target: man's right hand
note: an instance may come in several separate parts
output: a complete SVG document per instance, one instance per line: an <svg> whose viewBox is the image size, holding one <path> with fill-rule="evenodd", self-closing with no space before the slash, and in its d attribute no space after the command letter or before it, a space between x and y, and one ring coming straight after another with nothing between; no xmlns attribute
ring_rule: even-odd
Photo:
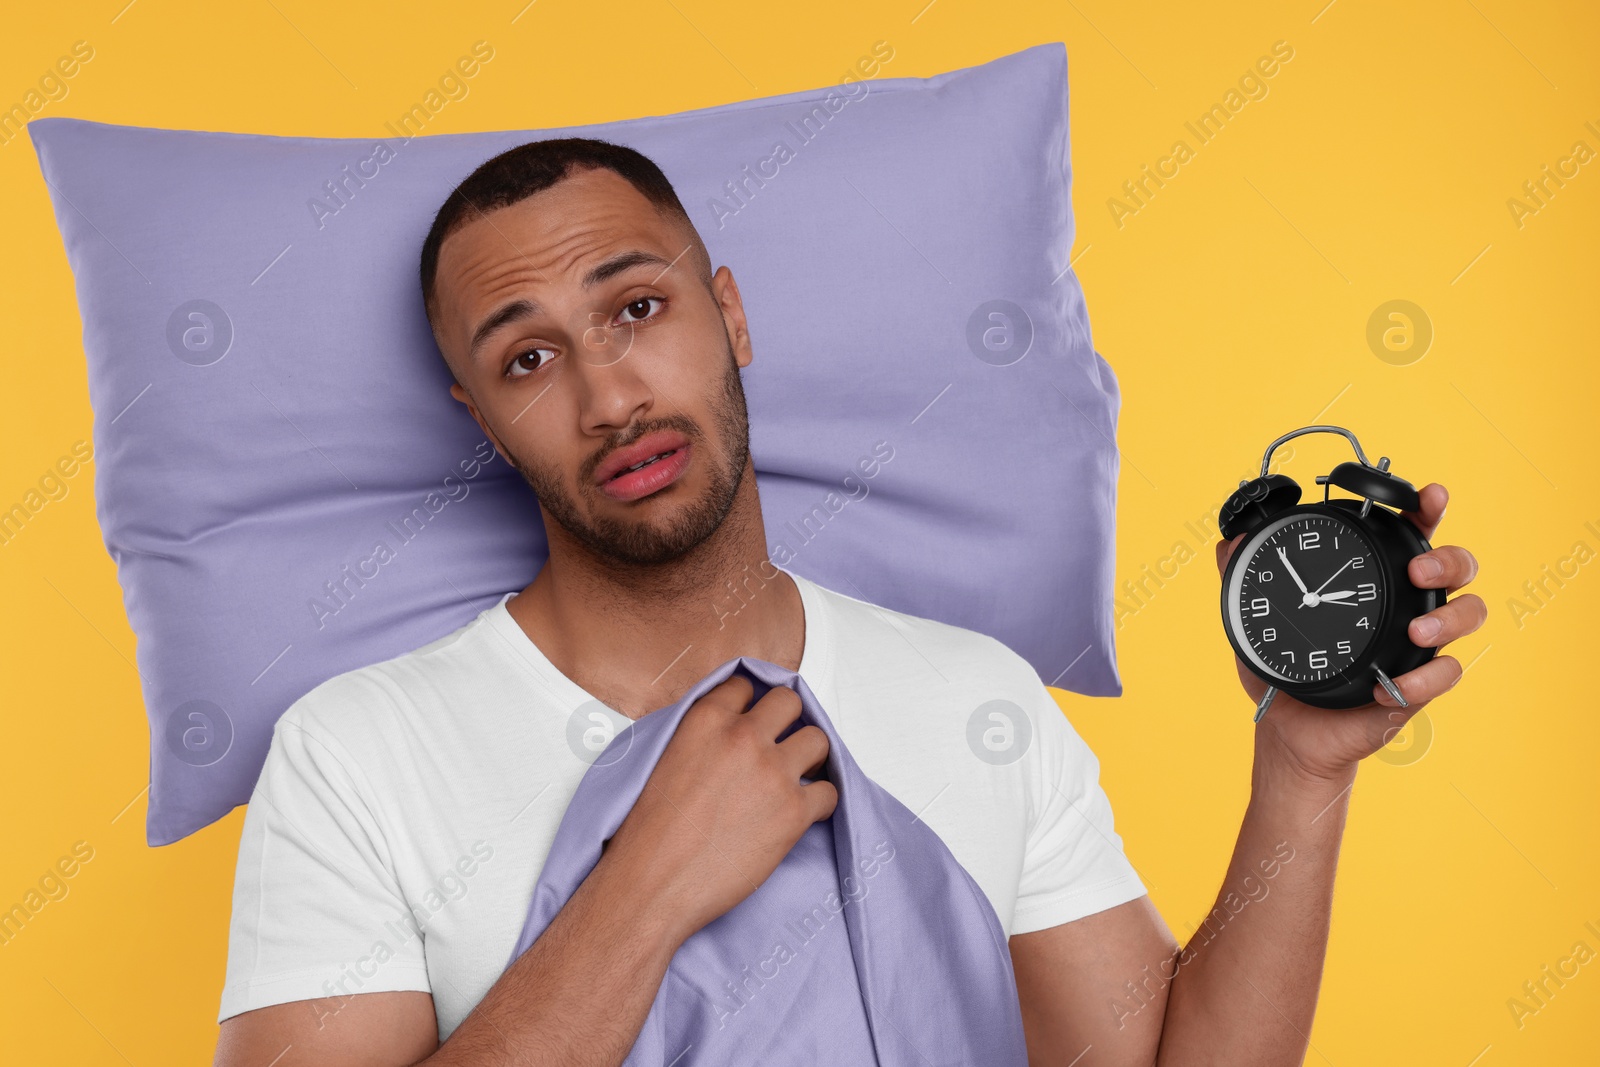
<svg viewBox="0 0 1600 1067"><path fill-rule="evenodd" d="M835 785L825 780L802 784L825 764L830 742L818 726L805 725L780 742L776 738L799 717L801 701L795 690L777 685L746 710L755 691L751 680L736 673L698 699L685 713L634 806L604 850L602 861L625 876L640 907L655 909L681 940L736 906L765 881L814 822L831 817L839 798Z"/></svg>

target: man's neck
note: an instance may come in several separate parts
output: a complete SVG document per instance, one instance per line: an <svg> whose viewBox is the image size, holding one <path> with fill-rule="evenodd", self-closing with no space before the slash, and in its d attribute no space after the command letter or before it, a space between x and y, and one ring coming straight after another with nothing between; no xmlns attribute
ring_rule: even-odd
<svg viewBox="0 0 1600 1067"><path fill-rule="evenodd" d="M717 666L740 655L758 658L797 671L807 639L803 606L795 581L768 561L759 509L735 507L716 534L690 553L667 564L640 566L611 564L553 541L550 559L532 583L505 606L513 618L557 669L605 705L632 719L669 705Z"/></svg>

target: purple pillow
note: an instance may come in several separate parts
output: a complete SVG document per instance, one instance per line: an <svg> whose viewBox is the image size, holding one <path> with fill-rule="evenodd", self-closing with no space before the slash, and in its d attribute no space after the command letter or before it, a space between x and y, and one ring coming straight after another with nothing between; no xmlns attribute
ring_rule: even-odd
<svg viewBox="0 0 1600 1067"><path fill-rule="evenodd" d="M717 264L733 268L749 313L756 361L743 372L771 559L849 596L990 634L1029 659L1046 683L1092 695L1119 695L1112 610L1118 382L1093 347L1080 286L1068 265L1072 241L1065 46L1055 42L935 77L858 82L670 115L571 128L386 139L316 139L145 129L47 117L29 125L76 280L94 419L97 513L135 635L151 736L150 845L173 843L248 802L279 714L327 677L397 655L449 633L535 576L548 551L535 499L446 390L451 381L426 327L416 277L420 244L444 196L481 161L529 139L587 135L626 144L653 158L672 181Z"/></svg>

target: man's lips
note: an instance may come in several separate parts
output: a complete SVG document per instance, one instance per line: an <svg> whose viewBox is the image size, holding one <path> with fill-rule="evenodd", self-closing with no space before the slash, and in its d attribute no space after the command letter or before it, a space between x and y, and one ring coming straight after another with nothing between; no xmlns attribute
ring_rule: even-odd
<svg viewBox="0 0 1600 1067"><path fill-rule="evenodd" d="M648 434L632 445L614 452L602 462L595 475L595 484L602 487L615 477L624 473L629 468L646 461L657 455L686 449L690 441L677 431L664 430Z"/></svg>
<svg viewBox="0 0 1600 1067"><path fill-rule="evenodd" d="M692 461L692 445L685 446L663 454L657 459L636 470L625 470L601 485L599 490L614 499L624 502L630 502L642 499L663 490L681 477Z"/></svg>

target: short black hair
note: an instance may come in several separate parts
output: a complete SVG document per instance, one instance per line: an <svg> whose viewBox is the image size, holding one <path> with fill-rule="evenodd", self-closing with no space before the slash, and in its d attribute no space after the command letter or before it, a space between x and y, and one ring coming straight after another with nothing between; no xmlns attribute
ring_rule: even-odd
<svg viewBox="0 0 1600 1067"><path fill-rule="evenodd" d="M697 263L709 289L710 265L705 246L671 184L657 164L635 149L602 140L586 138L556 138L525 143L485 161L451 192L438 211L421 249L420 278L425 310L431 322L439 252L445 239L472 218L517 203L559 183L577 169L609 169L628 181L661 212L681 218L694 236Z"/></svg>

